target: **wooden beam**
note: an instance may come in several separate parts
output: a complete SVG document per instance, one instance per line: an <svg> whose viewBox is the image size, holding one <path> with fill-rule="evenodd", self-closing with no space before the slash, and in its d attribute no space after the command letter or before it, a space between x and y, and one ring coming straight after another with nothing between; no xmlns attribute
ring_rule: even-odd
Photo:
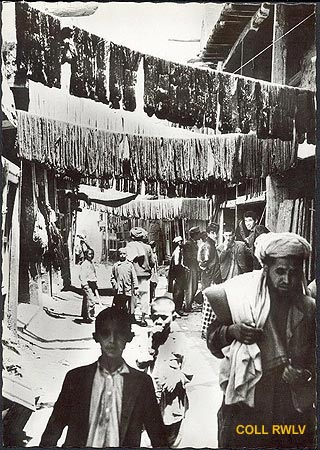
<svg viewBox="0 0 320 450"><path fill-rule="evenodd" d="M233 56L237 50L238 47L252 29L252 23L259 22L260 22L268 18L270 10L265 4L261 4L261 8L255 13L250 21L245 27L237 39L234 43L231 49L227 58L224 63L224 67L228 64L230 60Z"/></svg>

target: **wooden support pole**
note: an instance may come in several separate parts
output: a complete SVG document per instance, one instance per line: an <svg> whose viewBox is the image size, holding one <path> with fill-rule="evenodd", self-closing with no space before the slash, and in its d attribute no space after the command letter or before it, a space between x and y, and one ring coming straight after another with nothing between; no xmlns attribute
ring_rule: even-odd
<svg viewBox="0 0 320 450"><path fill-rule="evenodd" d="M281 182L278 177L272 175L266 177L266 225L270 231L276 231L278 214L281 202L287 197L287 191L285 186ZM281 84L285 84L286 80L287 47L286 37L284 37L273 44L272 53L272 63L271 82ZM285 12L286 8L286 4L274 4L273 42L274 42L287 32L287 25Z"/></svg>

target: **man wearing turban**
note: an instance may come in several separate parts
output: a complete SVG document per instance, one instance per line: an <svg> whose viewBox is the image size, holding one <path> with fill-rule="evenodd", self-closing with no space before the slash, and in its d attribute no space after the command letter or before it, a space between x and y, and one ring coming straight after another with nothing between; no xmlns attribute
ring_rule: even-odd
<svg viewBox="0 0 320 450"><path fill-rule="evenodd" d="M219 381L224 394L223 403L218 413L218 445L225 448L254 447L288 448L293 447L314 447L315 423L315 376L316 372L315 355L316 330L315 301L306 295L306 285L303 270L303 263L310 253L310 245L305 239L293 233L268 233L257 237L255 255L262 265L262 269L240 275L219 285L209 287L204 292L216 315L216 319L208 329L207 345L213 355L223 359L220 368ZM286 435L274 433L274 426L292 425L289 431ZM249 435L242 432L246 425L256 425L255 432ZM299 433L298 425L303 427ZM261 434L262 428L267 433Z"/></svg>

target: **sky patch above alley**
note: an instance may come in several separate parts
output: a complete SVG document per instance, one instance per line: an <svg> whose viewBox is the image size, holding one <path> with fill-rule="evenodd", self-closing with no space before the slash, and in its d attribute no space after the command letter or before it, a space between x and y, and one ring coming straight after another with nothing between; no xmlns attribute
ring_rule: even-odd
<svg viewBox="0 0 320 450"><path fill-rule="evenodd" d="M190 59L195 58L200 51L202 42L204 38L204 24L207 18L204 3L190 3L182 4L170 2L151 3L117 2L108 2L106 3L99 3L96 12L92 15L80 17L59 17L63 25L68 26L73 25L84 29L101 37L140 52L176 62L185 63ZM215 15L218 19L223 4L214 5L210 4L210 21L214 23ZM32 6L44 11L54 4L46 2L31 2ZM11 7L8 14L14 16L14 2L9 2ZM73 3L65 2L54 2L64 6ZM14 31L9 29L6 34L10 35ZM10 20L2 23L15 23Z"/></svg>

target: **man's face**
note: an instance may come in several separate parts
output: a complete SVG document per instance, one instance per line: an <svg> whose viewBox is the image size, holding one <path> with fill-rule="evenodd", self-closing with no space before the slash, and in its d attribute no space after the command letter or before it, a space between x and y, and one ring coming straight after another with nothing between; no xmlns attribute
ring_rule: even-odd
<svg viewBox="0 0 320 450"><path fill-rule="evenodd" d="M254 227L256 224L256 220L252 217L245 217L244 220L245 225L248 230L251 231Z"/></svg>
<svg viewBox="0 0 320 450"><path fill-rule="evenodd" d="M151 315L152 320L154 325L158 328L158 332L162 332L168 329L169 328L173 318L172 313L171 311L167 310L162 310L160 311L154 310Z"/></svg>
<svg viewBox="0 0 320 450"><path fill-rule="evenodd" d="M277 258L272 261L269 266L268 271L268 280L271 287L280 293L292 293L299 292L301 285L302 278L303 274L302 262L296 258L292 257L285 258Z"/></svg>
<svg viewBox="0 0 320 450"><path fill-rule="evenodd" d="M101 326L98 332L93 335L95 339L100 345L103 356L110 358L117 359L121 357L124 349L128 341L128 337L122 326L116 321L108 319Z"/></svg>
<svg viewBox="0 0 320 450"><path fill-rule="evenodd" d="M94 253L92 251L88 251L87 255L87 259L90 261L92 261L94 256Z"/></svg>
<svg viewBox="0 0 320 450"><path fill-rule="evenodd" d="M120 250L119 253L119 260L121 261L125 261L127 256L127 252L124 250Z"/></svg>
<svg viewBox="0 0 320 450"><path fill-rule="evenodd" d="M225 231L223 234L225 243L230 244L232 244L234 242L235 238L235 234L233 232L229 231Z"/></svg>

